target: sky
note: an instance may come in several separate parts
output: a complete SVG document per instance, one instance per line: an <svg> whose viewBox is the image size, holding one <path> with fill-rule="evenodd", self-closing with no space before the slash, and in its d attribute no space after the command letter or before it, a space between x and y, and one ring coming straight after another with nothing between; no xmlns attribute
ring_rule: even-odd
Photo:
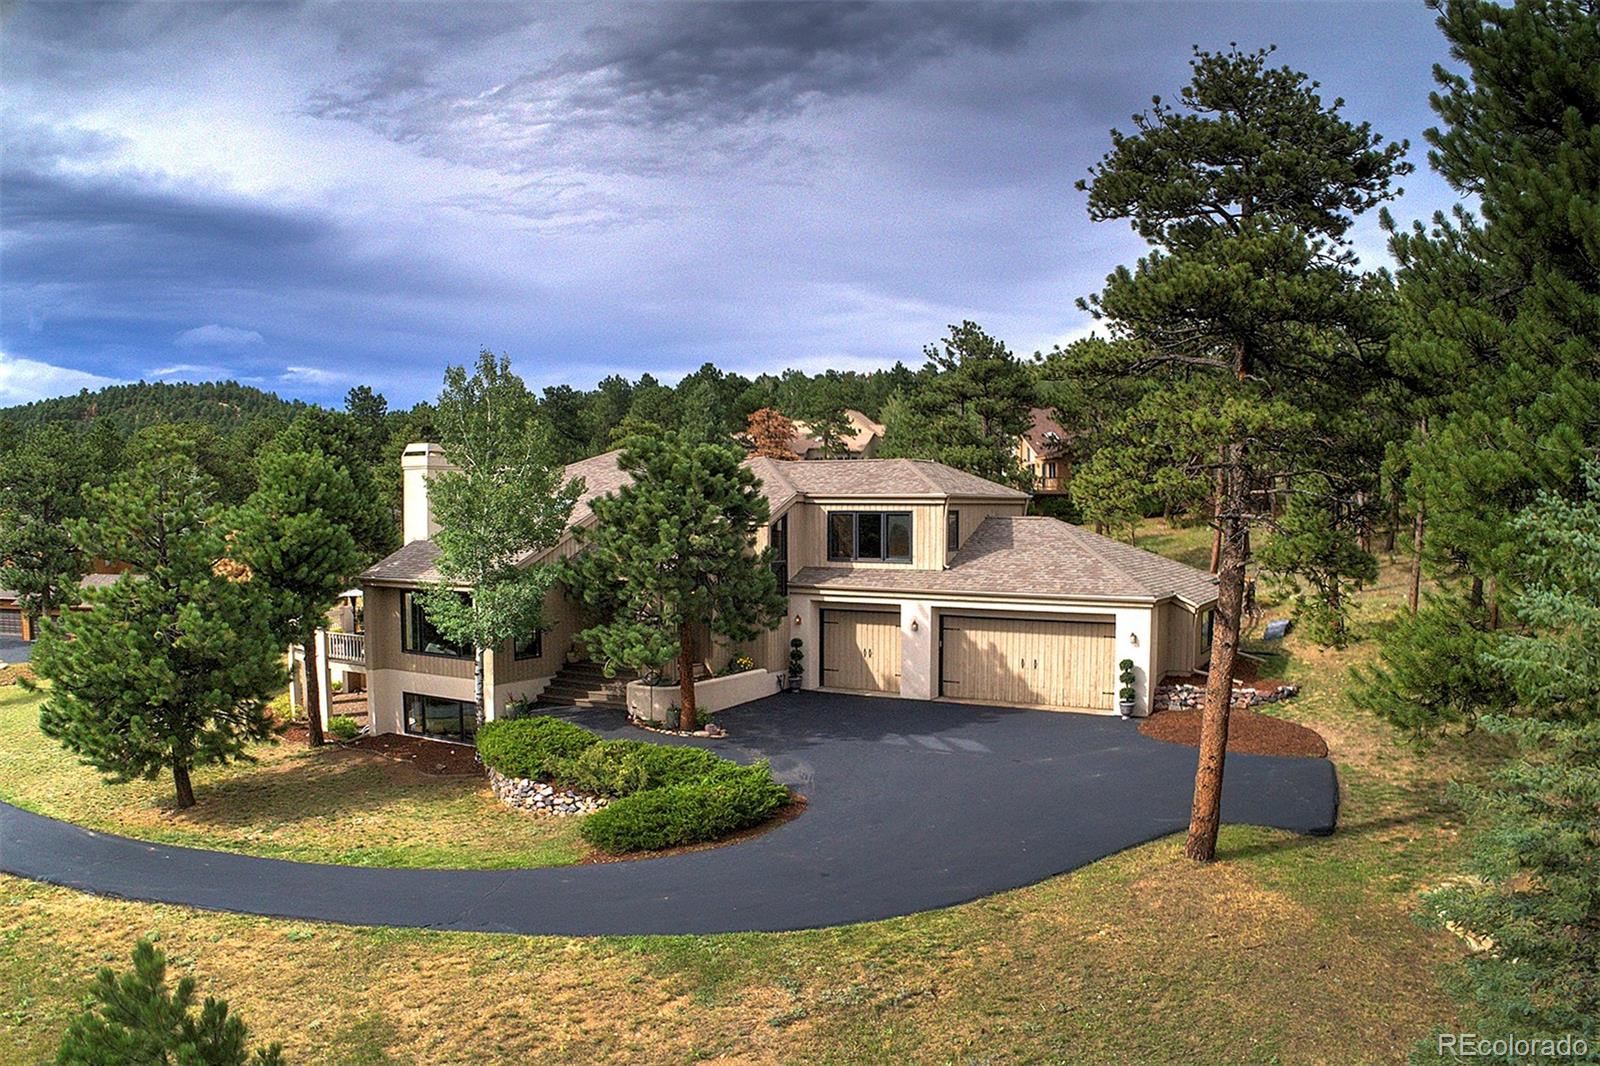
<svg viewBox="0 0 1600 1066"><path fill-rule="evenodd" d="M133 4L11 3L0 8L0 405L124 381L235 379L306 400L337 404L352 384L368 383L402 406L437 394L445 365L468 363L483 346L504 353L533 388L648 372L669 383L708 360L738 373L920 364L922 346L970 318L1024 355L1089 332L1077 301L1143 248L1124 222L1091 223L1075 183L1109 147L1108 130L1185 83L1192 48L1278 46L1277 59L1320 80L1325 98L1344 97L1346 115L1410 146L1417 169L1392 209L1399 219L1424 218L1457 198L1425 165L1432 64L1449 58L1428 10L1418 3L804 4ZM1363 267L1388 263L1375 215L1351 231Z"/></svg>

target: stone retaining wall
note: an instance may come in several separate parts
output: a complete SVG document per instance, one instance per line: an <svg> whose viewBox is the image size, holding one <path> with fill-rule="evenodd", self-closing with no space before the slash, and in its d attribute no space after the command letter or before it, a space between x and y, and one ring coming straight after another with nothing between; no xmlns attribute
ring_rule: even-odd
<svg viewBox="0 0 1600 1066"><path fill-rule="evenodd" d="M510 778L489 767L488 774L492 791L507 806L537 814L561 816L588 814L607 806L609 801L606 797L570 790L558 789L547 783L526 779Z"/></svg>
<svg viewBox="0 0 1600 1066"><path fill-rule="evenodd" d="M1154 711L1201 708L1204 703L1205 689L1203 685L1174 682L1165 682L1157 687L1152 703ZM1232 709L1245 709L1261 704L1276 702L1298 696L1299 689L1297 685L1279 684L1268 687L1254 687L1235 683L1233 688Z"/></svg>

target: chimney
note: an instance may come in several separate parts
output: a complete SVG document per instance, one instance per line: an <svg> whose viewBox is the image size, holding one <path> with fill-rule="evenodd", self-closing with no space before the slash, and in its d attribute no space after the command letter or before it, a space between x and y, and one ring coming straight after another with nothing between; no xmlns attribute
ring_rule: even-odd
<svg viewBox="0 0 1600 1066"><path fill-rule="evenodd" d="M406 544L429 538L440 528L433 520L428 498L428 478L454 468L446 461L439 445L427 443L414 443L406 446L401 459L403 475L403 540Z"/></svg>

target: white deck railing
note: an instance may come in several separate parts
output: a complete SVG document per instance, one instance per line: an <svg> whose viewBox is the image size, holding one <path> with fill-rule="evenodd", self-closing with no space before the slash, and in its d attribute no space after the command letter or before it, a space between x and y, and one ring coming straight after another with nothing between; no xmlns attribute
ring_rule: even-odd
<svg viewBox="0 0 1600 1066"><path fill-rule="evenodd" d="M327 633L328 658L333 661L365 665L365 633Z"/></svg>

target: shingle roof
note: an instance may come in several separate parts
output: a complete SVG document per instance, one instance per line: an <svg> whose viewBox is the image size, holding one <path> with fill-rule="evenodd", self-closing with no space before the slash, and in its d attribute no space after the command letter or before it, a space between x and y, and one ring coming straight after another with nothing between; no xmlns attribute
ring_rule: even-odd
<svg viewBox="0 0 1600 1066"><path fill-rule="evenodd" d="M363 572L359 580L363 583L395 582L400 583L434 584L440 581L442 576L435 566L439 551L430 539L410 542Z"/></svg>
<svg viewBox="0 0 1600 1066"><path fill-rule="evenodd" d="M1068 437L1067 433L1054 418L1051 409L1042 407L1032 407L1030 411L1031 424L1024 435L1035 453L1040 456L1048 458L1057 456L1064 452Z"/></svg>
<svg viewBox="0 0 1600 1066"><path fill-rule="evenodd" d="M972 593L1145 601L1156 601L1176 595L1193 604L1208 603L1216 597L1213 575L1052 518L1032 517L991 517L981 523L943 571L879 568L807 567L793 577L791 586L872 591Z"/></svg>
<svg viewBox="0 0 1600 1066"><path fill-rule="evenodd" d="M1026 493L932 461L907 459L850 460L807 460L783 464L783 473L798 492L815 496L883 496L887 497L960 495L1002 499L1025 499Z"/></svg>

